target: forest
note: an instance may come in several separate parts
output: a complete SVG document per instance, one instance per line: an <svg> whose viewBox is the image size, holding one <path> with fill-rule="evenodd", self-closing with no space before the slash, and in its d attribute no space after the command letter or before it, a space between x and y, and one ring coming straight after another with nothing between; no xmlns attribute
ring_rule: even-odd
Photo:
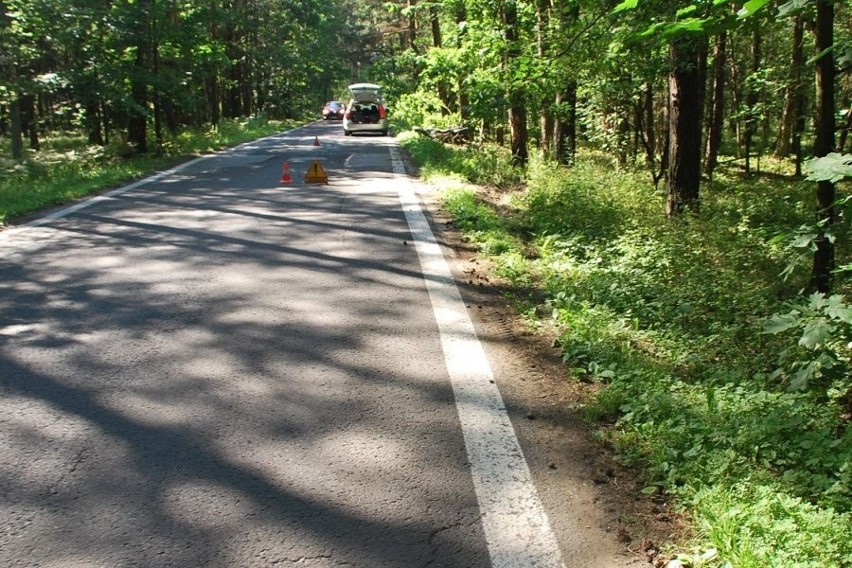
<svg viewBox="0 0 852 568"><path fill-rule="evenodd" d="M603 446L640 478L637 498L675 502L682 529L665 542L643 540L639 521L631 549L661 567L852 567L852 322L849 205L852 174L852 6L841 0L400 0L356 2L297 0L0 0L0 224L97 191L193 155L318 118L324 101L345 98L347 83L367 80L384 85L394 133L416 162L423 178L439 186L455 227L492 262L520 316L534 329L554 334L570 380L588 387L582 409ZM463 135L441 142L440 132L453 127Z"/></svg>

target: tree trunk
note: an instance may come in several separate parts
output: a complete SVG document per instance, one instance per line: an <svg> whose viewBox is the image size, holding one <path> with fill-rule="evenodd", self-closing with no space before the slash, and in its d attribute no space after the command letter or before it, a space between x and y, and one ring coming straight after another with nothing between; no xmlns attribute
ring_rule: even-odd
<svg viewBox="0 0 852 568"><path fill-rule="evenodd" d="M135 153L148 153L147 138L147 118L148 112L147 107L148 103L147 94L148 87L145 77L146 73L145 64L145 41L141 40L137 46L136 60L131 81L131 95L134 106L129 114L128 127L128 140Z"/></svg>
<svg viewBox="0 0 852 568"><path fill-rule="evenodd" d="M100 106L100 114L103 126L103 135L104 145L110 145L110 140L112 123L112 119L110 111L110 108L106 102L101 101Z"/></svg>
<svg viewBox="0 0 852 568"><path fill-rule="evenodd" d="M723 31L717 36L713 56L713 78L711 112L708 127L708 131L704 162L704 172L711 180L718 161L718 154L721 147L724 125L726 66L727 32Z"/></svg>
<svg viewBox="0 0 852 568"><path fill-rule="evenodd" d="M816 108L814 156L823 157L834 150L835 134L835 104L834 100L835 80L835 65L833 52L829 48L833 47L834 7L833 0L817 0L817 10L815 32L816 52L821 55L816 63ZM834 245L828 236L835 221L835 185L829 181L819 181L817 188L817 220L820 224L820 230L816 240L811 277L811 287L816 291L828 294L831 289L831 276L834 266Z"/></svg>
<svg viewBox="0 0 852 568"><path fill-rule="evenodd" d="M576 156L577 134L577 82L572 80L568 82L563 92L557 96L556 103L558 110L554 125L554 134L555 142L554 159L558 162L564 164L572 164Z"/></svg>
<svg viewBox="0 0 852 568"><path fill-rule="evenodd" d="M526 121L527 117L526 109L521 94L515 93L513 99L510 103L509 116L511 135L511 146L512 164L516 166L525 167L528 161L528 134Z"/></svg>
<svg viewBox="0 0 852 568"><path fill-rule="evenodd" d="M467 14L464 2L455 2L454 11L455 20L459 28L456 47L462 48L466 34L466 29L462 24L467 21ZM464 85L464 77L459 77L457 82L458 100L459 111L462 121L467 121L470 115L469 108L469 97L466 89Z"/></svg>
<svg viewBox="0 0 852 568"><path fill-rule="evenodd" d="M215 129L219 126L221 119L222 106L220 88L220 75L219 64L217 64L205 81L209 119ZM220 15L216 7L217 5L214 1L210 22L210 38L214 41L221 41L221 33L218 26Z"/></svg>
<svg viewBox="0 0 852 568"><path fill-rule="evenodd" d="M29 94L21 96L20 101L20 105L22 128L23 132L27 135L29 141L29 145L32 150L40 151L40 142L38 133L36 107L34 95Z"/></svg>
<svg viewBox="0 0 852 568"><path fill-rule="evenodd" d="M844 154L846 144L849 137L850 130L852 130L852 106L845 112L843 126L840 131L840 137L837 146L837 151Z"/></svg>
<svg viewBox="0 0 852 568"><path fill-rule="evenodd" d="M751 175L751 159L753 142L757 124L757 118L758 112L756 108L758 101L758 89L752 84L747 87L746 102L747 112L744 135L745 155L745 171L747 175ZM761 61L761 48L762 38L759 30L755 28L752 38L752 56L751 77L753 77L759 72Z"/></svg>
<svg viewBox="0 0 852 568"><path fill-rule="evenodd" d="M553 154L554 118L550 104L553 100L552 96L545 93L541 99L541 108L539 120L540 124L540 150L545 158L550 158ZM537 42L537 52L540 59L545 60L549 45L547 39L547 29L549 25L551 7L550 0L538 0L536 7L537 22L536 26Z"/></svg>
<svg viewBox="0 0 852 568"><path fill-rule="evenodd" d="M675 38L670 47L671 70L669 80L669 154L667 178L667 193L666 214L670 217L676 216L686 211L697 211L699 207L699 196L701 161L701 134L703 81L701 59L702 46L700 38Z"/></svg>
<svg viewBox="0 0 852 568"><path fill-rule="evenodd" d="M802 82L804 63L804 46L803 42L804 32L804 18L799 14L794 20L792 51L790 74L785 88L784 103L781 120L779 125L778 136L774 155L779 158L788 158L793 148L793 133L797 120L797 113L799 109L799 97L801 97Z"/></svg>
<svg viewBox="0 0 852 568"><path fill-rule="evenodd" d="M88 96L85 106L85 112L86 128L88 137L87 139L89 144L104 146L104 140L100 110L100 105L98 100L93 96Z"/></svg>
<svg viewBox="0 0 852 568"><path fill-rule="evenodd" d="M730 33L728 37L728 42L730 46L730 51L732 55L729 60L729 91L731 98L732 108L738 111L729 115L729 128L734 134L735 139L734 154L737 158L741 158L744 145L743 140L744 135L743 120L740 112L744 105L744 72L740 63L740 59L736 55L741 49L737 42L738 38L735 33Z"/></svg>
<svg viewBox="0 0 852 568"><path fill-rule="evenodd" d="M509 109L509 120L511 140L511 160L513 165L525 167L528 161L528 146L527 115L525 103L525 93L510 79L510 83L508 95ZM507 72L510 76L514 74L515 62L520 55L521 49L519 42L517 5L514 0L508 0L505 4L504 20L507 44Z"/></svg>
<svg viewBox="0 0 852 568"><path fill-rule="evenodd" d="M433 47L438 49L442 48L443 42L440 24L439 13L435 5L431 4L429 7L429 12ZM452 104L449 85L446 79L441 78L437 84L439 98L442 103L442 107L441 111L442 115L449 114Z"/></svg>
<svg viewBox="0 0 852 568"><path fill-rule="evenodd" d="M23 160L24 155L23 146L23 133L21 115L21 109L20 98L18 97L12 100L10 107L11 149L13 159L17 161Z"/></svg>
<svg viewBox="0 0 852 568"><path fill-rule="evenodd" d="M221 102L219 84L219 78L215 70L212 75L207 80L207 95L209 111L209 117L211 124L217 128L221 120Z"/></svg>
<svg viewBox="0 0 852 568"><path fill-rule="evenodd" d="M557 94L555 102L556 110L554 121L554 158L558 163L567 164L572 164L576 158L577 140L577 92L578 86L576 80L571 79L566 82L561 93ZM580 18L580 7L578 2L564 3L555 4L561 26L565 29L571 29Z"/></svg>
<svg viewBox="0 0 852 568"><path fill-rule="evenodd" d="M407 31L405 34L404 47L411 50L416 53L417 25L416 15L417 11L416 10L417 0L407 0L408 13L407 20ZM416 76L416 70L415 72L415 78Z"/></svg>

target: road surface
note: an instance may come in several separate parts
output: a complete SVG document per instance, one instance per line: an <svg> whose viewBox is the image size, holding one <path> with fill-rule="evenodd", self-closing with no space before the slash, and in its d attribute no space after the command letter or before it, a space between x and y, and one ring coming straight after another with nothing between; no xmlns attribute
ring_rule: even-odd
<svg viewBox="0 0 852 568"><path fill-rule="evenodd" d="M419 204L416 182L408 178L392 137L344 137L339 124L317 123L191 162L0 234L0 566L65 568L198 567L533 568L628 565L626 558L585 519L565 521L572 496L538 490L499 392L494 372ZM303 175L318 166L330 183L305 183Z"/></svg>

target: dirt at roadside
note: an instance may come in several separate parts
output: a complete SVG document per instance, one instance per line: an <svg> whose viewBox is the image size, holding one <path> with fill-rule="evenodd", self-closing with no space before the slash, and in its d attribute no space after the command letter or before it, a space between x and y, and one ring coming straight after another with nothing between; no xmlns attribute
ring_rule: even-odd
<svg viewBox="0 0 852 568"><path fill-rule="evenodd" d="M598 386L571 379L555 344L553 330L535 330L523 321L506 297L509 287L491 274L491 266L461 237L433 192L421 195L435 235L442 247L493 367L494 375L505 401L541 498L550 513L550 520L562 548L567 566L634 567L663 567L669 564L671 545L685 542L689 535L688 525L666 500L644 495L636 472L617 464L611 449L595 439L595 427L583 419L582 411ZM581 558L570 558L574 549Z"/></svg>

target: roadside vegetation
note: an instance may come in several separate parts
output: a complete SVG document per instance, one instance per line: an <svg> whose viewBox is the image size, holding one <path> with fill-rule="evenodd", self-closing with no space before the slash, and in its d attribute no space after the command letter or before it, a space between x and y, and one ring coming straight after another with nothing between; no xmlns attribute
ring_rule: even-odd
<svg viewBox="0 0 852 568"><path fill-rule="evenodd" d="M622 169L607 155L585 150L571 169L534 160L523 185L506 149L451 146L411 134L402 138L427 179L442 179L444 206L467 238L492 260L528 323L556 327L566 368L566 380L593 382L602 386L585 412L618 459L641 470L647 494L672 496L695 525L697 539L678 550L681 566L792 567L852 566L852 401L849 360L852 337L852 307L844 301L848 280L831 296L801 293L808 285L808 264L797 264L797 230L811 222L810 203L814 182L791 176L789 163L773 162L762 175L746 176L735 166L721 170L705 189L701 215L667 219L662 213L664 199L645 172ZM848 228L843 227L836 240L848 243Z"/></svg>

